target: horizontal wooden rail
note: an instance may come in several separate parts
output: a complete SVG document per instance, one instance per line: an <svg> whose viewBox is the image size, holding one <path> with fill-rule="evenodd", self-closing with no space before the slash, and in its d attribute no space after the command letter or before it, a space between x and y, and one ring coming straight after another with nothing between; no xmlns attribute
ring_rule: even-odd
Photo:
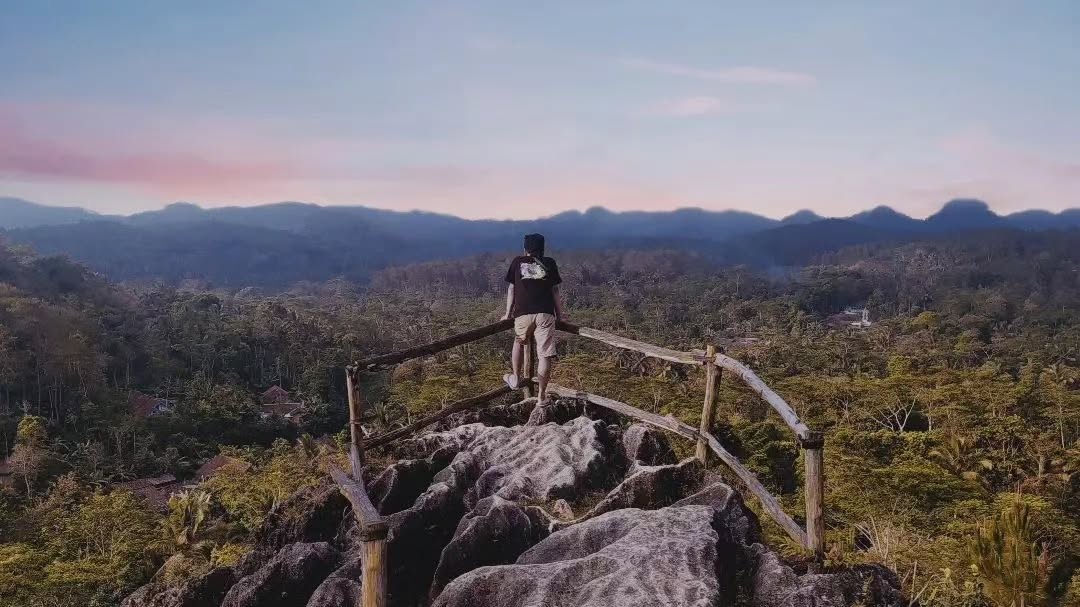
<svg viewBox="0 0 1080 607"><path fill-rule="evenodd" d="M710 434L704 435L692 427L670 416L660 416L612 399L571 389L549 383L548 392L569 398L578 398L637 419L694 441L705 440L716 456L726 464L755 496L772 519L778 523L791 538L804 547L811 547L806 533L780 506L779 502L737 458L723 447L715 437Z"/></svg>
<svg viewBox="0 0 1080 607"><path fill-rule="evenodd" d="M457 413L483 405L494 399L512 392L510 388L504 385L477 396L457 401L448 405L437 412L401 428L364 440L363 444L365 449L379 447L412 434L417 431Z"/></svg>
<svg viewBox="0 0 1080 607"><path fill-rule="evenodd" d="M813 441L816 435L801 421L795 411L759 377L751 370L740 362L719 352L715 357L715 361L718 366L735 374L751 389L770 405L780 416L801 441Z"/></svg>
<svg viewBox="0 0 1080 607"><path fill-rule="evenodd" d="M682 364L699 365L704 363L704 356L688 352L684 352L666 348L627 338L603 331L586 327L581 327L561 321L556 323L556 328L561 331L595 340L618 348L636 351L660 359Z"/></svg>
<svg viewBox="0 0 1080 607"><path fill-rule="evenodd" d="M371 371L389 367L402 362L424 356L428 356L448 349L478 340L491 335L513 328L513 320L507 319L488 325L450 336L443 339L397 352L380 355L361 360L354 363L353 368L362 371Z"/></svg>

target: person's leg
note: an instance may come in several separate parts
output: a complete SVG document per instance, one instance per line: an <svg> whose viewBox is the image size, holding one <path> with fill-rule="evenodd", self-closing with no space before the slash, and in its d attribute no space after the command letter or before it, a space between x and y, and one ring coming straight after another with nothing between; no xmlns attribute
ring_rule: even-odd
<svg viewBox="0 0 1080 607"><path fill-rule="evenodd" d="M555 328L555 319L553 315L547 314L539 314L537 318L534 332L538 359L537 377L538 385L538 401L543 402L547 397L547 386L553 366L556 353Z"/></svg>
<svg viewBox="0 0 1080 607"><path fill-rule="evenodd" d="M540 356L538 360L538 367L537 371L538 379L538 402L544 402L547 398L547 386L554 360L551 356Z"/></svg>
<svg viewBox="0 0 1080 607"><path fill-rule="evenodd" d="M520 389L522 384L521 377L524 349L524 345L530 336L534 322L533 315L523 315L514 319L514 329L515 337L511 352L511 356L512 372L503 377L509 387L515 390Z"/></svg>
<svg viewBox="0 0 1080 607"><path fill-rule="evenodd" d="M516 336L513 342L511 355L512 373L515 378L520 378L523 361L523 344Z"/></svg>

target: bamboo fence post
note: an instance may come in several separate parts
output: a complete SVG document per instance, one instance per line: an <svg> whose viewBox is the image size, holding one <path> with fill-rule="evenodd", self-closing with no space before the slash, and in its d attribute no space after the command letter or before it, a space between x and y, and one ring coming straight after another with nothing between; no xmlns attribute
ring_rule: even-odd
<svg viewBox="0 0 1080 607"><path fill-rule="evenodd" d="M384 525L378 533L366 534L362 541L362 568L361 591L362 595L360 607L387 607L387 573L388 567L386 538L387 532Z"/></svg>
<svg viewBox="0 0 1080 607"><path fill-rule="evenodd" d="M819 559L823 558L825 550L824 499L824 483L823 456L824 438L821 433L812 431L809 437L800 441L804 453L805 477L806 527L808 541L808 547Z"/></svg>
<svg viewBox="0 0 1080 607"><path fill-rule="evenodd" d="M364 457L363 452L361 420L363 406L362 397L359 388L359 371L354 367L348 367L346 373L350 426L350 458L351 475L354 480L361 481L361 477Z"/></svg>
<svg viewBox="0 0 1080 607"><path fill-rule="evenodd" d="M388 570L386 542L387 526L382 521L358 520L361 526L362 558L361 587L361 597L359 607L387 607L387 576ZM364 458L361 420L363 409L362 395L359 388L359 371L354 367L348 367L346 374L350 421L350 457L351 477L363 493L361 500L368 500L364 487L362 472ZM370 514L377 518L377 514L373 510Z"/></svg>
<svg viewBox="0 0 1080 607"><path fill-rule="evenodd" d="M532 336L528 336L523 344L522 359L522 378L518 378L523 380L523 390L525 398L530 398L534 396L532 381L534 365L533 364L534 340Z"/></svg>
<svg viewBox="0 0 1080 607"><path fill-rule="evenodd" d="M706 381L704 402L701 416L700 431L702 438L698 438L696 449L696 457L703 464L707 464L709 448L708 443L704 436L710 434L714 417L719 376L719 372L715 361L716 349L715 345L709 344L706 348Z"/></svg>

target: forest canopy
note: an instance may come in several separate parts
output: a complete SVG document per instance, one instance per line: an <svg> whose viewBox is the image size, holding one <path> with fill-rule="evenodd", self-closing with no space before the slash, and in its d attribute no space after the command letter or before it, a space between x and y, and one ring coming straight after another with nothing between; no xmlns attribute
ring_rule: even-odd
<svg viewBox="0 0 1080 607"><path fill-rule="evenodd" d="M818 256L807 265L765 269L713 264L706 255L664 249L557 252L572 322L679 349L699 348L712 341L757 371L813 428L825 431L829 563L883 562L905 580L905 590L928 605L1065 605L1080 599L1080 267L1080 232L999 231L897 244L869 243ZM342 280L297 284L285 291L180 289L169 285L118 285L63 257L41 256L17 246L0 246L0 548L0 605L112 605L153 576L181 577L239 559L270 512L293 493L325 477L325 463L339 457L346 416L343 367L359 357L419 343L498 319L507 253L384 268L362 286ZM375 413L365 422L375 432L496 386L507 363L503 335L380 374L366 389ZM555 380L697 424L704 385L702 375L568 338L561 346ZM715 432L797 516L802 509L800 454L793 437L763 402L732 379L723 380ZM277 385L305 409L298 421L263 414L261 395ZM187 486L162 505L130 490L134 481L167 477ZM198 468L215 457L228 458L220 472L200 480ZM867 309L870 326L852 326L847 308ZM133 406L141 394L163 405L155 415ZM783 546L783 535L773 528L769 540Z"/></svg>

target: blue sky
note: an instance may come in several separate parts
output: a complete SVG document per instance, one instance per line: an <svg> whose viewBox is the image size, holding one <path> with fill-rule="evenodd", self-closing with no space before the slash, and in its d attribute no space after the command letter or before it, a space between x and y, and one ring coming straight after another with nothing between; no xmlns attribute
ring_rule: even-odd
<svg viewBox="0 0 1080 607"><path fill-rule="evenodd" d="M293 200L447 212L469 217L532 217L597 205L613 209L736 208L778 217L803 208L838 217L882 203L922 217L953 197L981 197L1000 213L1036 207L1056 210L1080 205L1080 5L1072 2L770 2L544 2L50 2L5 2L0 36L0 194L125 214L182 199L212 206Z"/></svg>

